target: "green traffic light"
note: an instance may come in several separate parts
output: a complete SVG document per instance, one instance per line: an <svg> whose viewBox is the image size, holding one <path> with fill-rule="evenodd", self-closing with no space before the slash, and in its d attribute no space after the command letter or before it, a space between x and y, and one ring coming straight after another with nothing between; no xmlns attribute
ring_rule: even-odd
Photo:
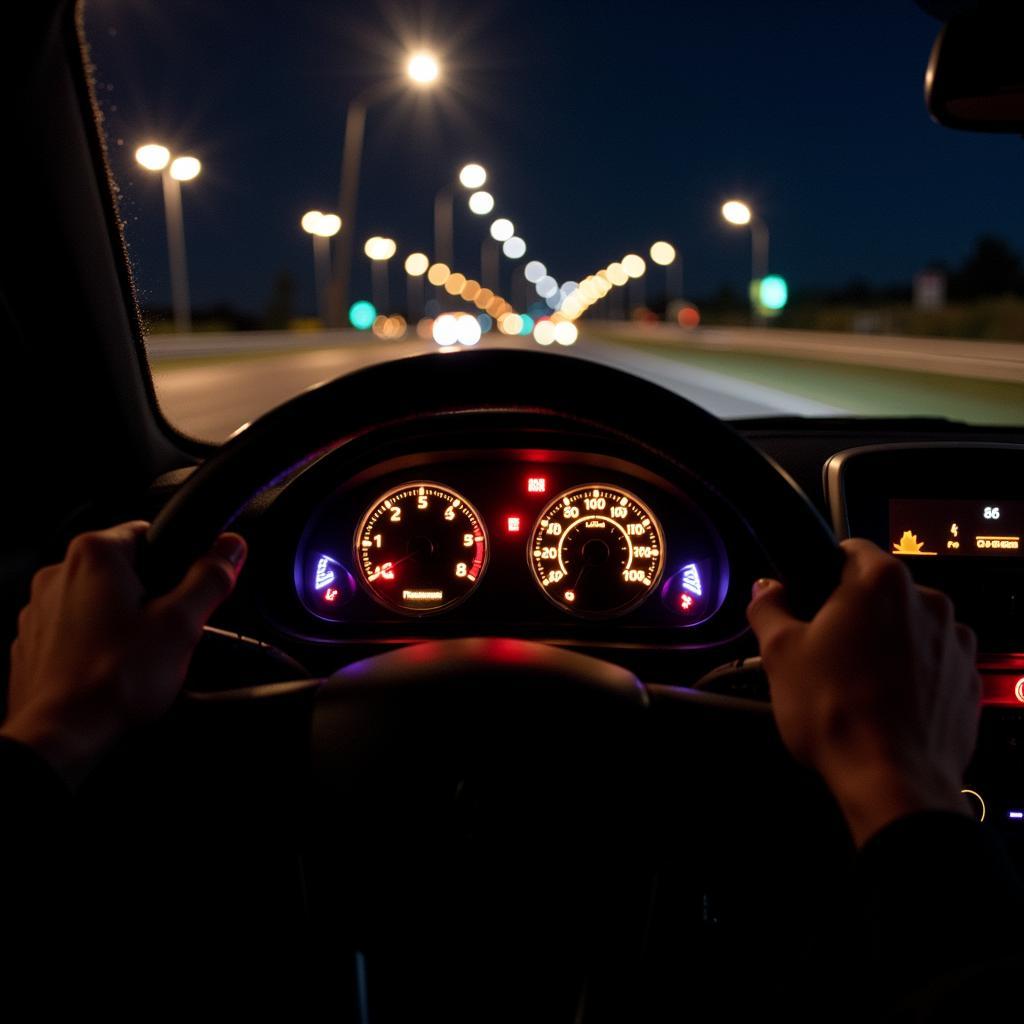
<svg viewBox="0 0 1024 1024"><path fill-rule="evenodd" d="M778 275L769 275L761 279L758 290L758 304L764 309L775 312L782 310L788 302L788 286L786 280Z"/></svg>
<svg viewBox="0 0 1024 1024"><path fill-rule="evenodd" d="M371 302L364 300L360 300L352 304L349 311L349 319L352 326L359 330L368 330L373 324L377 315L376 309Z"/></svg>

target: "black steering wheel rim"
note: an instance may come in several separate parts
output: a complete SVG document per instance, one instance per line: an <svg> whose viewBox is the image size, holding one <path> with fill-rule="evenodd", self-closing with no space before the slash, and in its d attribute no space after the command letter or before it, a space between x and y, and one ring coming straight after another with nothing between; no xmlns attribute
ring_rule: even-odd
<svg viewBox="0 0 1024 1024"><path fill-rule="evenodd" d="M774 563L796 614L809 619L838 583L842 556L829 526L792 479L782 469L721 420L682 397L659 386L593 362L516 349L427 354L375 365L310 389L266 414L228 441L190 476L156 517L147 534L142 573L152 593L169 589L250 499L304 463L379 426L469 410L524 410L549 412L590 424L645 445L694 474L736 509ZM630 401L619 401L627 379Z"/></svg>

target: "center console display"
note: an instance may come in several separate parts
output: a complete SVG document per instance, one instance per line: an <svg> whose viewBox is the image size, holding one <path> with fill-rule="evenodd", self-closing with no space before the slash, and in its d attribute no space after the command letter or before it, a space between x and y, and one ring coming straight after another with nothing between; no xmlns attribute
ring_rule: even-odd
<svg viewBox="0 0 1024 1024"><path fill-rule="evenodd" d="M920 557L986 556L1019 557L1022 553L1021 541L1024 534L1024 501L1003 500L923 499L892 498L889 502L889 551L897 556Z"/></svg>

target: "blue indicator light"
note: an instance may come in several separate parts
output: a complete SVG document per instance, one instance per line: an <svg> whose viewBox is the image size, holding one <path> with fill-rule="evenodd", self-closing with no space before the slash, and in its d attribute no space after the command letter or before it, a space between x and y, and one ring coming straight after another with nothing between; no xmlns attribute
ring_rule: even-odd
<svg viewBox="0 0 1024 1024"><path fill-rule="evenodd" d="M1012 810L1007 812L1007 817L1011 819L1017 820L1024 819L1024 811L1016 810Z"/></svg>
<svg viewBox="0 0 1024 1024"><path fill-rule="evenodd" d="M697 567L693 562L685 566L682 570L682 588L697 597L701 597L703 592L702 588L702 584Z"/></svg>
<svg viewBox="0 0 1024 1024"><path fill-rule="evenodd" d="M323 589L336 580L336 574L334 570L330 568L331 563L338 564L325 555L321 555L317 561L314 579L314 589L318 591Z"/></svg>

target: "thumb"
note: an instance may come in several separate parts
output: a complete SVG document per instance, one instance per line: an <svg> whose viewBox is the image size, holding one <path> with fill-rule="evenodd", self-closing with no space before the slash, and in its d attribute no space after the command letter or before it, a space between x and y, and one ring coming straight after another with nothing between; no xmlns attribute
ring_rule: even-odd
<svg viewBox="0 0 1024 1024"><path fill-rule="evenodd" d="M747 618L758 640L763 657L766 648L776 647L784 637L805 627L805 623L793 616L788 606L783 585L778 580L760 579L754 583L752 600L747 608Z"/></svg>
<svg viewBox="0 0 1024 1024"><path fill-rule="evenodd" d="M168 612L178 621L186 623L192 632L198 634L213 613L232 591L245 560L247 552L246 542L239 534L225 533L220 535L209 552L195 562L175 589L159 599L157 614Z"/></svg>

